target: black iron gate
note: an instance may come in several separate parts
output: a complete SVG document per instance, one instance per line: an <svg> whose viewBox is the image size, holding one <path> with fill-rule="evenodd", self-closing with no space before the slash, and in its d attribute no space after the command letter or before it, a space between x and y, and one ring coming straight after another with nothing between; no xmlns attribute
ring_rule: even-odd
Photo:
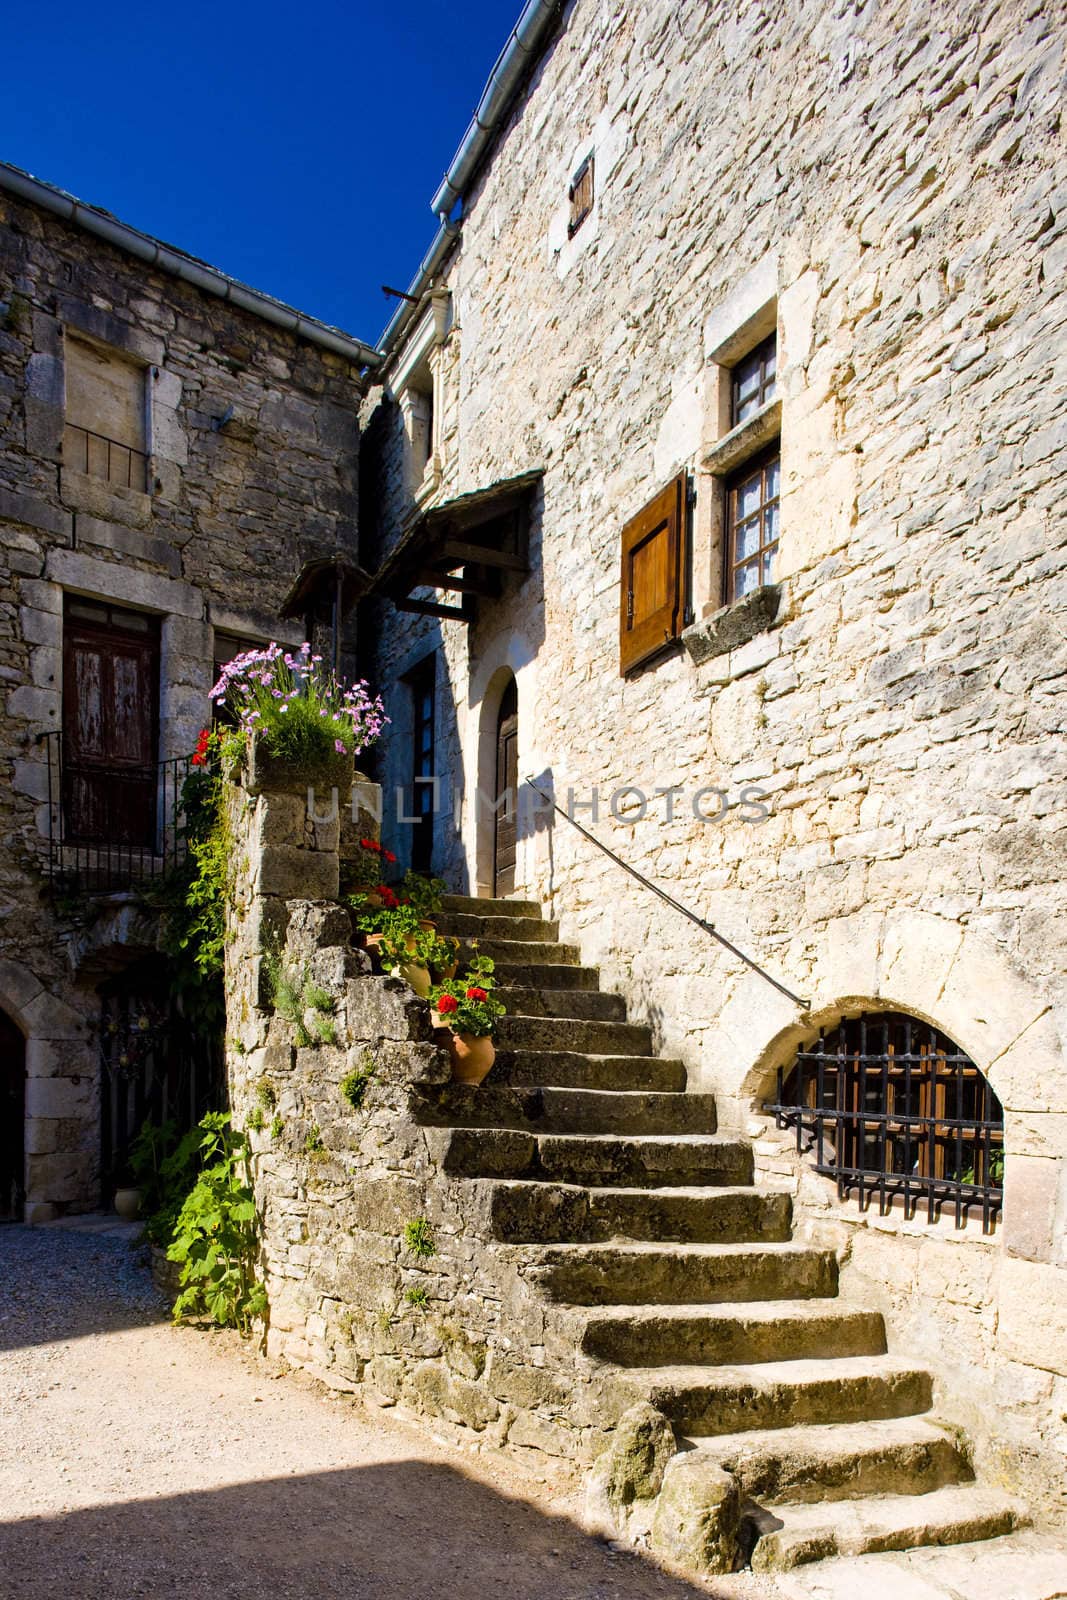
<svg viewBox="0 0 1067 1600"><path fill-rule="evenodd" d="M109 1207L115 1188L131 1182L130 1148L145 1123L172 1123L178 1136L197 1123L207 1111L222 1106L225 1082L222 1029L204 1028L202 1015L168 993L161 971L140 968L101 988L100 1050L101 1072L101 1202Z"/></svg>

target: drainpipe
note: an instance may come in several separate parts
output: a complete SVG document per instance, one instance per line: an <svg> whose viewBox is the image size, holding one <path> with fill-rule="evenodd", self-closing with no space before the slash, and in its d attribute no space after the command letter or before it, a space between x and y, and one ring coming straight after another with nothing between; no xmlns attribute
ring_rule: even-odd
<svg viewBox="0 0 1067 1600"><path fill-rule="evenodd" d="M560 10L561 0L528 0L491 73L474 116L431 204L441 226L407 292L418 305L406 300L401 303L378 341L379 359L384 363L411 322L422 310L421 301L460 230L461 220L452 220L452 214L496 134L516 92Z"/></svg>

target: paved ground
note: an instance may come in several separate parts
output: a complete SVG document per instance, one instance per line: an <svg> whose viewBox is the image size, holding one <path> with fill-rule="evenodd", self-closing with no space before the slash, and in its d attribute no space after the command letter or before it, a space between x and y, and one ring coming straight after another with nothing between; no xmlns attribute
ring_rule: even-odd
<svg viewBox="0 0 1067 1600"><path fill-rule="evenodd" d="M1027 1538L965 1549L828 1564L770 1585L747 1576L695 1586L668 1575L636 1554L617 1552L581 1530L576 1505L548 1481L525 1478L509 1463L462 1456L391 1413L369 1413L292 1375L275 1376L235 1337L173 1328L162 1318L149 1282L122 1227L91 1225L80 1228L0 1228L0 1600L129 1600L138 1596L213 1600L514 1600L765 1600L1047 1600L1067 1593L1067 1564L1045 1540Z"/></svg>

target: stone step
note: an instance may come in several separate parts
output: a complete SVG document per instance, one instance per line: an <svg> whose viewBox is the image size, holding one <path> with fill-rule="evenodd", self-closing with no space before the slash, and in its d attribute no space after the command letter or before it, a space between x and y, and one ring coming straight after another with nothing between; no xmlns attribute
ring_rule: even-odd
<svg viewBox="0 0 1067 1600"><path fill-rule="evenodd" d="M501 1018L498 1024L496 1037L499 1047L515 1050L625 1055L629 1054L647 1056L653 1053L651 1031L647 1025L616 1021L597 1021L552 1017L530 1017L509 1014Z"/></svg>
<svg viewBox="0 0 1067 1600"><path fill-rule="evenodd" d="M579 966L580 952L577 946L534 938L526 940L486 938L475 945L468 940L461 941L459 956L461 971L475 955L488 956L508 971L522 973L522 982L537 987L541 980L530 975L533 968L544 966Z"/></svg>
<svg viewBox="0 0 1067 1600"><path fill-rule="evenodd" d="M1003 1494L974 1485L954 1485L918 1495L892 1495L820 1504L778 1504L773 1511L754 1512L750 1525L758 1537L751 1555L751 1565L756 1572L782 1571L825 1558L977 1542L997 1537L1025 1524L1023 1508Z"/></svg>
<svg viewBox="0 0 1067 1600"><path fill-rule="evenodd" d="M599 969L575 964L549 963L547 957L543 960L513 962L509 957L495 958L495 980L500 987L532 987L541 990L579 990L587 992L599 990ZM546 950L554 947L541 947Z"/></svg>
<svg viewBox="0 0 1067 1600"><path fill-rule="evenodd" d="M443 910L450 913L529 918L539 920L542 914L542 908L539 902L507 898L476 897L457 894L445 894L442 898Z"/></svg>
<svg viewBox="0 0 1067 1600"><path fill-rule="evenodd" d="M737 1478L743 1496L758 1502L763 1509L778 1502L813 1503L823 1500L849 1500L868 1495L917 1495L973 1480L973 1472L956 1439L925 1417L914 1416L873 1421L770 1429L688 1441Z"/></svg>
<svg viewBox="0 0 1067 1600"><path fill-rule="evenodd" d="M837 1262L833 1253L794 1243L718 1244L669 1244L637 1242L629 1243L552 1245L544 1248L528 1273L552 1300L580 1305L688 1305L833 1297L837 1290Z"/></svg>
<svg viewBox="0 0 1067 1600"><path fill-rule="evenodd" d="M496 1086L502 1084L600 1089L678 1092L685 1089L687 1077L685 1066L680 1061L648 1056L621 1056L568 1052L511 1051L498 1050L489 1081Z"/></svg>
<svg viewBox="0 0 1067 1600"><path fill-rule="evenodd" d="M708 1135L658 1136L596 1136L572 1134L540 1134L493 1128L452 1128L442 1155L447 1172L470 1177L528 1178L595 1186L611 1187L748 1184L751 1180L753 1160L751 1147L745 1142Z"/></svg>
<svg viewBox="0 0 1067 1600"><path fill-rule="evenodd" d="M752 1364L833 1356L882 1355L886 1349L884 1325L880 1312L843 1308L836 1299L813 1298L807 1300L685 1305L627 1306L599 1309L587 1320L581 1345L590 1355L623 1366ZM786 1199L752 1190L752 1198ZM762 1236L771 1243L777 1236L772 1231Z"/></svg>
<svg viewBox="0 0 1067 1600"><path fill-rule="evenodd" d="M615 1238L669 1242L728 1242L787 1241L790 1233L791 1199L785 1194L751 1188L677 1188L673 1189L611 1188L593 1189L575 1185L505 1181L493 1183L490 1202L495 1236L507 1243L600 1242ZM587 1330L585 1349L609 1360L625 1363L633 1357L591 1347ZM643 1365L651 1358L647 1345L637 1361Z"/></svg>
<svg viewBox="0 0 1067 1600"><path fill-rule="evenodd" d="M593 990L548 988L540 989L525 987L498 985L500 995L510 1014L533 1017L568 1018L597 1021L626 1022L626 1002L622 996Z"/></svg>
<svg viewBox="0 0 1067 1600"><path fill-rule="evenodd" d="M554 942L558 939L558 924L538 917L502 915L477 915L448 911L432 916L439 933L445 936L454 936L466 941L478 940L479 946L483 940Z"/></svg>
<svg viewBox="0 0 1067 1600"><path fill-rule="evenodd" d="M618 1372L635 1394L664 1412L678 1431L686 1435L714 1435L764 1429L779 1429L787 1422L794 1426L875 1420L913 1415L930 1410L932 1386L930 1373L887 1357L862 1356L711 1367L627 1368Z"/></svg>
<svg viewBox="0 0 1067 1600"><path fill-rule="evenodd" d="M485 1082L479 1088L453 1083L439 1089L422 1088L413 1098L412 1107L419 1121L440 1126L518 1129L535 1133L679 1134L715 1132L716 1122L715 1099L711 1094L592 1090L550 1086L526 1087L497 1085Z"/></svg>

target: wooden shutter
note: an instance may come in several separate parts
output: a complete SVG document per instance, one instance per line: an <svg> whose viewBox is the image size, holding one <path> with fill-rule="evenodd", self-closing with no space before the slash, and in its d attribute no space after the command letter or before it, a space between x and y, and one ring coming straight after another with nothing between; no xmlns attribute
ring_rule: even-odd
<svg viewBox="0 0 1067 1600"><path fill-rule="evenodd" d="M678 638L684 625L686 578L685 520L686 476L683 472L658 494L624 527L622 534L622 566L620 600L620 672L627 673L662 650Z"/></svg>

